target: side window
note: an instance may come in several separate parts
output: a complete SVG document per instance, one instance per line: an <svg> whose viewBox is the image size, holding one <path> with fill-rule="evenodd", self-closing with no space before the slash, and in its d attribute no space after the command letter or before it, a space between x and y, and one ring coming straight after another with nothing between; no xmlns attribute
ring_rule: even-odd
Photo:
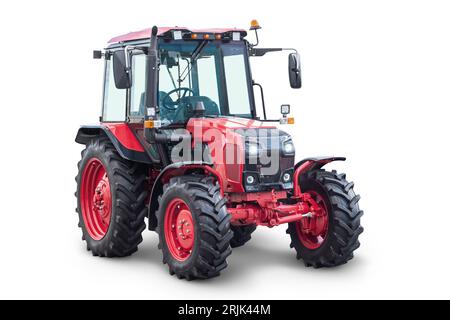
<svg viewBox="0 0 450 320"><path fill-rule="evenodd" d="M130 115L136 117L145 116L145 88L146 56L143 54L132 55L132 63L131 61L132 69L132 77L131 100Z"/></svg>
<svg viewBox="0 0 450 320"><path fill-rule="evenodd" d="M206 96L210 98L214 102L219 106L219 99L216 74L216 65L215 56L208 57L197 60L197 64L199 87L199 94L202 96Z"/></svg>
<svg viewBox="0 0 450 320"><path fill-rule="evenodd" d="M113 57L111 59L106 61L105 79L104 96L103 117L103 121L108 122L121 121L125 121L126 115L126 90L122 89L117 89L115 84L112 65Z"/></svg>
<svg viewBox="0 0 450 320"><path fill-rule="evenodd" d="M229 106L229 111L231 115L251 115L250 101L247 84L246 66L242 48L230 48L227 55L224 56L224 63Z"/></svg>

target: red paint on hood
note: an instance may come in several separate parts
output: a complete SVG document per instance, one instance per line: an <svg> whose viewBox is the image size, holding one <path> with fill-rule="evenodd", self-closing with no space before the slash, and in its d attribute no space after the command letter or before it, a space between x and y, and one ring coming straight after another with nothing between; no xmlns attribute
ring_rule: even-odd
<svg viewBox="0 0 450 320"><path fill-rule="evenodd" d="M229 118L191 118L187 124L187 128L190 132L196 126L201 126L205 128L213 128L218 129L222 131L229 129L233 130L236 129L263 129L261 128L270 129L277 127L271 124L256 120L252 119L238 118L231 117Z"/></svg>
<svg viewBox="0 0 450 320"><path fill-rule="evenodd" d="M220 118L191 118L185 128L193 135L193 146L200 142L207 143L209 147L214 168L219 174L223 183L224 192L244 192L242 181L242 174L244 166L245 146L241 135L234 130L243 129L272 129L276 127L267 123L251 119L228 117Z"/></svg>

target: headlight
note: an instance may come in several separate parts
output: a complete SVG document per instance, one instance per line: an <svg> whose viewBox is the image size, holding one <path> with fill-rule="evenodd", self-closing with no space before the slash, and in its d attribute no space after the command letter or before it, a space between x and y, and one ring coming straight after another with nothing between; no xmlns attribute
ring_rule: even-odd
<svg viewBox="0 0 450 320"><path fill-rule="evenodd" d="M257 144L247 144L247 150L248 156L253 157L257 157L259 153L259 148Z"/></svg>
<svg viewBox="0 0 450 320"><path fill-rule="evenodd" d="M255 183L255 179L254 176L250 175L248 177L247 175L246 182L246 183L250 185Z"/></svg>
<svg viewBox="0 0 450 320"><path fill-rule="evenodd" d="M244 174L244 182L246 186L254 186L258 183L259 179L258 178L258 174L256 173L251 172L251 173L248 172Z"/></svg>
<svg viewBox="0 0 450 320"><path fill-rule="evenodd" d="M291 174L289 173L285 173L282 178L284 183L287 183L291 181Z"/></svg>
<svg viewBox="0 0 450 320"><path fill-rule="evenodd" d="M295 149L294 145L292 141L287 141L283 143L283 153L286 155L293 155L295 153Z"/></svg>

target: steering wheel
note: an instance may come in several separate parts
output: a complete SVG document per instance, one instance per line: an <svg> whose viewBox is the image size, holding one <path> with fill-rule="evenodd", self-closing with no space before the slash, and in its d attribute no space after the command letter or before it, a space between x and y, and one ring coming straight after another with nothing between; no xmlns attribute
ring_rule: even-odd
<svg viewBox="0 0 450 320"><path fill-rule="evenodd" d="M175 111L177 108L176 106L180 104L181 99L185 98L188 93L190 93L194 96L194 91L189 88L185 87L181 87L170 91L166 95L163 99L161 103L161 106L166 109L171 111ZM179 92L179 98L175 101L174 102L171 98L169 102L169 99L170 95L177 92ZM180 93L183 92L183 94Z"/></svg>

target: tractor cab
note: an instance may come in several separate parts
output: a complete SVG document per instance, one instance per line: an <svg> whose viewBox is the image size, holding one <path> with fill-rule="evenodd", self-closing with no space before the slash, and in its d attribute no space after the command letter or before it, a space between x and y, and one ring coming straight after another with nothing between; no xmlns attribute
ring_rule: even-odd
<svg viewBox="0 0 450 320"><path fill-rule="evenodd" d="M122 110L121 114L126 114L131 119L148 117L159 121L158 126L168 126L187 122L193 115L193 109L200 103L205 109L204 116L219 117L238 117L256 119L265 118L265 109L263 117L256 112L253 88L255 84L252 80L248 56L260 56L272 51L282 51L282 48L257 49L245 39L247 31L235 29L209 29L193 31L182 28L156 28L156 37L149 36L150 29L112 39L105 53L96 50L93 55L99 58L105 56L107 61L106 74L110 76L109 88L105 88L106 108L102 121L114 121L122 118L112 117L110 109L119 109L108 104L108 91L114 91L114 99L121 95L129 104L129 110ZM295 88L301 87L299 57L295 51L289 57L291 86ZM149 48L148 39L138 39L147 33L154 44L156 58L153 66L147 65ZM150 88L148 77L153 77L155 81ZM125 95L124 89L131 91L129 100ZM146 101L147 93L149 97L154 99L152 106L150 101ZM111 88L115 82L116 89ZM117 115L118 110L111 112ZM146 110L152 107L156 110Z"/></svg>
<svg viewBox="0 0 450 320"><path fill-rule="evenodd" d="M216 29L192 30L185 28L155 28L132 33L112 39L104 52L99 51L93 52L96 58L106 57L106 62L103 113L101 119L103 123L126 122L143 145L148 157L152 163L161 163L163 167L174 162L170 155L173 145L183 139L191 137L193 132L174 137L174 129L190 127L189 122L197 118L228 119L230 125L237 122L242 129L266 127L274 128L273 123L281 119L269 120L266 116L263 88L252 80L249 60L249 56L262 56L269 52L282 51L282 48L255 48L257 44L252 44L245 39L247 31L238 29ZM301 88L299 56L294 49L285 49L293 52L289 56L289 78L292 88ZM261 91L263 114L257 115L253 89L257 85ZM287 117L289 106L284 107L282 123L293 123ZM258 23L253 21L251 30L255 31L257 40Z"/></svg>

